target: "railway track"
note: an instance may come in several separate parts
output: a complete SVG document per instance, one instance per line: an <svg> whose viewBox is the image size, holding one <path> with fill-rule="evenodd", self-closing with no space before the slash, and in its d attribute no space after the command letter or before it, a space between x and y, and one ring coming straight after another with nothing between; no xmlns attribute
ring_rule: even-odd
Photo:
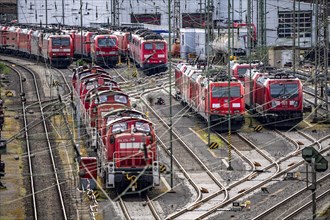
<svg viewBox="0 0 330 220"><path fill-rule="evenodd" d="M179 169L187 179L196 191L197 194L196 197L192 203L184 208L186 215L190 215L189 219L192 218L191 214L188 210L192 210L202 197L202 192L207 192L212 194L224 188L223 184L220 177L216 175L212 172L192 149L186 143L180 136L178 132L172 129L173 135L173 140L172 144L177 147L172 148L173 152L173 159ZM150 105L148 108L153 114L153 121L158 121L157 125L162 125L157 127L158 133L163 134L167 133L169 130L168 121L164 120ZM167 136L162 135L157 138L159 138L159 142L167 154L171 154L169 147L169 141ZM184 213L177 213L169 218L174 218ZM143 98L144 104L148 105L148 101ZM144 93L152 92L155 90ZM225 193L224 198L227 196Z"/></svg>
<svg viewBox="0 0 330 220"><path fill-rule="evenodd" d="M218 213L222 210L229 210L230 205L231 201L238 200L245 197L256 190L261 188L261 185L253 190L250 191L250 188L242 186L236 188L234 184L241 185L236 182L226 186L226 181L220 182L225 185L223 188L218 186L218 190L211 191L208 192L212 194L220 193L217 195L224 197L222 194L224 190L228 190L228 196L229 200L225 200L224 198L221 198L220 201L209 195L210 196L204 196L208 194L201 193L202 187L205 183L196 183L196 199L201 195L199 199L188 205L177 212L166 216L169 219L175 218L178 219L185 218L187 215L190 218L201 218L200 216L205 214L205 218L213 213ZM252 171L245 176L250 176L250 180L256 182L253 178L264 179L261 175L268 175L271 173L277 172L275 167L278 166L280 171L281 175L271 178L275 179L285 175L289 170L284 171L286 166L293 163L291 160L283 158L277 159L273 159L267 160L265 156L263 161L256 161L250 159L250 162L246 162L249 166L248 171ZM133 91L131 92L133 96L137 96L144 90L149 90L156 85L159 87L166 86L166 82L169 78L163 77L153 79L157 77L150 77L151 80L147 81L143 83L135 82L139 91ZM138 217L141 213L142 218L146 218L139 210L144 213L144 212L149 214L145 215L152 215L146 207L146 211L142 211L145 210L138 207L142 204L146 204L151 203L147 200L142 199L142 200L131 201L125 200L129 210L133 206L131 211L129 211L131 217L128 218L132 219ZM244 156L248 158L253 158L253 154L258 154L258 158L264 157L258 152L258 148L245 144L246 149L238 149L238 151L234 150L237 155L242 158L239 152ZM297 136L296 138L292 137L291 138L296 147L295 153L289 154L293 157L300 157L299 153L302 148L297 144L297 140L304 142L304 146L313 144L314 142L316 146L316 140L304 141L301 137ZM186 154L181 153L182 149L181 144L173 142L175 147L179 148L178 151L178 160L180 163L180 159L186 157ZM199 175L195 171L190 168L187 173L188 177L188 181L194 181L193 179ZM57 93L62 97L65 103L69 103L67 92L62 91L61 87ZM215 203L221 204L221 206L217 206L207 207L204 202L208 200L206 199L214 200ZM193 167L193 169L201 170L203 172L201 167L195 165L197 164L191 164L188 160L183 163L187 163L183 167ZM232 135L232 144L234 147L237 139L237 143L243 141L235 135ZM47 103L50 106L52 106L53 102L57 102L58 97L56 96L54 99L50 98ZM168 147L169 140L164 139L164 144L166 149L165 151L170 154ZM160 131L158 133L162 134L169 131L168 127L164 129L164 132ZM322 147L322 148L317 147L319 151L325 152L326 148ZM35 109L35 99L31 103ZM261 164L264 166L256 166L256 162ZM122 85L126 85L127 82L122 81ZM28 111L32 108L30 106L26 108ZM269 167L269 171L266 171L265 167ZM179 215L178 213L181 212L186 214ZM165 118L165 124L169 124ZM236 195L241 194L240 197L236 197ZM205 158L201 158L202 162L203 162ZM206 187L208 190L213 188ZM45 101L42 106L45 107ZM294 164L301 162L299 161L295 162ZM173 126L173 130L177 131ZM214 181L210 179L206 181ZM158 219L160 217L152 217ZM143 101L148 102L147 99ZM174 137L176 140L177 138L175 135ZM213 171L211 168L210 170L212 173ZM31 113L27 113L28 116ZM199 157L202 155L198 155ZM229 199L233 198L233 200ZM174 216L177 214L178 216ZM60 133L59 131L56 132Z"/></svg>
<svg viewBox="0 0 330 220"><path fill-rule="evenodd" d="M297 140L291 140L291 142L295 145L295 149L290 153L286 156L280 158L275 161L270 158L269 157L268 161L273 163L269 165L266 170L274 166L278 167L274 173L271 178L265 178L265 181L264 181L259 184L254 185L256 186L249 188L246 193L245 190L237 190L237 192L239 192L244 191L240 195L235 197L236 201L237 200L241 198L249 192L253 192L253 190L259 189L264 185L273 180L281 176L286 175L286 173L302 164L304 162L302 161L301 160L301 156L296 156L300 153L301 149L299 144L297 144ZM231 204L229 203L235 201L234 199L230 199L230 200L226 202L222 205L220 206L218 205L214 207L214 212L220 209L220 210L226 207L225 204ZM212 212L211 210L210 212L206 212L205 215L202 215L196 218L201 219L211 214ZM200 200L200 204L204 204L204 199ZM170 216L169 219L171 219L176 217ZM231 187L226 188L229 190L230 188ZM273 171L269 171L267 172L271 172ZM307 142L304 143L308 144ZM194 210L197 211L198 209Z"/></svg>
<svg viewBox="0 0 330 220"><path fill-rule="evenodd" d="M154 219L159 220L163 219L159 216L153 203L149 198L150 197L146 196L143 198L135 198L137 197L129 198L124 198L120 196L118 196L118 201L125 218L128 220L135 219Z"/></svg>
<svg viewBox="0 0 330 220"><path fill-rule="evenodd" d="M19 75L21 96L23 111L23 117L24 123L28 164L31 201L28 202L31 204L32 209L30 214L35 219L41 219L46 218L50 219L54 216L63 219L68 219L70 216L63 192L62 186L64 182L60 177L61 168L60 164L56 162L56 149L54 149L51 141L47 121L52 113L45 110L45 104L42 100L42 95L40 91L40 85L34 72L17 64L16 66L11 68ZM50 106L56 104L58 100L53 100L45 103Z"/></svg>
<svg viewBox="0 0 330 220"><path fill-rule="evenodd" d="M307 187L296 192L290 196L276 204L267 210L257 216L252 220L271 219L291 219L302 211L307 206L311 207L311 201L310 203L311 194ZM330 193L327 187L329 180L330 174L326 174L326 175L322 177L317 180L317 187L318 189L317 193L320 197L325 196ZM310 202L306 202L307 199Z"/></svg>

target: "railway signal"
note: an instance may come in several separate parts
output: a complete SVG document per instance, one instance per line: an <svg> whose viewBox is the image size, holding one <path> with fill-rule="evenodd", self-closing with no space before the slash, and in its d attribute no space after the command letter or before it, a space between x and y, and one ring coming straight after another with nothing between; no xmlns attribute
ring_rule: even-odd
<svg viewBox="0 0 330 220"><path fill-rule="evenodd" d="M311 186L309 186L308 175L308 166L306 166L306 179L307 189L311 190L312 192L312 207L313 219L315 219L316 215L316 192L315 194L317 184L316 183L316 172L323 172L327 170L328 168L328 161L314 148L310 146L309 147L305 147L302 151L302 155L303 159L311 165L312 169L312 182Z"/></svg>
<svg viewBox="0 0 330 220"><path fill-rule="evenodd" d="M305 147L302 151L302 156L306 162L311 163L314 165L315 171L318 172L323 172L327 170L328 168L328 162L317 150L312 147Z"/></svg>

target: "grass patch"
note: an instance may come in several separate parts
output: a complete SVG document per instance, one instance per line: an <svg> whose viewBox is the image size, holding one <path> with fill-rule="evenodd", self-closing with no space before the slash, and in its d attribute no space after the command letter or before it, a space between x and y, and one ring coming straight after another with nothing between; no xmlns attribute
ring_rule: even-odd
<svg viewBox="0 0 330 220"><path fill-rule="evenodd" d="M6 164L6 171L7 175L1 179L2 183L8 188L5 190L1 190L0 193L1 202L0 203L0 219L26 219L25 212L24 202L24 198L26 195L26 190L23 182L23 178L22 174L23 170L23 165L22 160L15 160L13 155L19 155L20 159L23 151L22 146L24 146L24 142L16 139L15 139L8 143L7 144L7 154L2 155L2 159ZM13 119L17 112L11 110L5 110L5 120L2 133L1 134L4 139L8 139L20 132L21 124L19 120ZM13 102L9 99L5 99L6 106Z"/></svg>

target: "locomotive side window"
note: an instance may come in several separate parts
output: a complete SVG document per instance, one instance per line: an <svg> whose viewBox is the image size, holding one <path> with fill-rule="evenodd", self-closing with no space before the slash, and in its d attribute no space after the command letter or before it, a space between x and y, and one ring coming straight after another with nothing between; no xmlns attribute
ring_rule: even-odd
<svg viewBox="0 0 330 220"><path fill-rule="evenodd" d="M145 43L144 45L144 49L147 50L152 50L153 48L152 44L150 43Z"/></svg>
<svg viewBox="0 0 330 220"><path fill-rule="evenodd" d="M282 97L291 97L289 98L297 97L298 95L298 84L294 84L290 83L292 84L271 84L270 87L270 92L271 97L275 98Z"/></svg>
<svg viewBox="0 0 330 220"><path fill-rule="evenodd" d="M223 98L228 97L228 87L213 86L212 89L212 98ZM230 89L230 97L240 97L240 87L238 86L231 86Z"/></svg>
<svg viewBox="0 0 330 220"><path fill-rule="evenodd" d="M164 50L164 43L157 43L155 44L156 46L156 50Z"/></svg>

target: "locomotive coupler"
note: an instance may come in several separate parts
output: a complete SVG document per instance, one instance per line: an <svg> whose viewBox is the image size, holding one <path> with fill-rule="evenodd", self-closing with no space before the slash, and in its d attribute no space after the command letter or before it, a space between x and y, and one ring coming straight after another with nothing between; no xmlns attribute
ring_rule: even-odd
<svg viewBox="0 0 330 220"><path fill-rule="evenodd" d="M130 180L130 185L132 189L132 192L133 190L134 192L137 187L137 177L135 175L129 176L127 172L126 177L126 178L129 182Z"/></svg>

